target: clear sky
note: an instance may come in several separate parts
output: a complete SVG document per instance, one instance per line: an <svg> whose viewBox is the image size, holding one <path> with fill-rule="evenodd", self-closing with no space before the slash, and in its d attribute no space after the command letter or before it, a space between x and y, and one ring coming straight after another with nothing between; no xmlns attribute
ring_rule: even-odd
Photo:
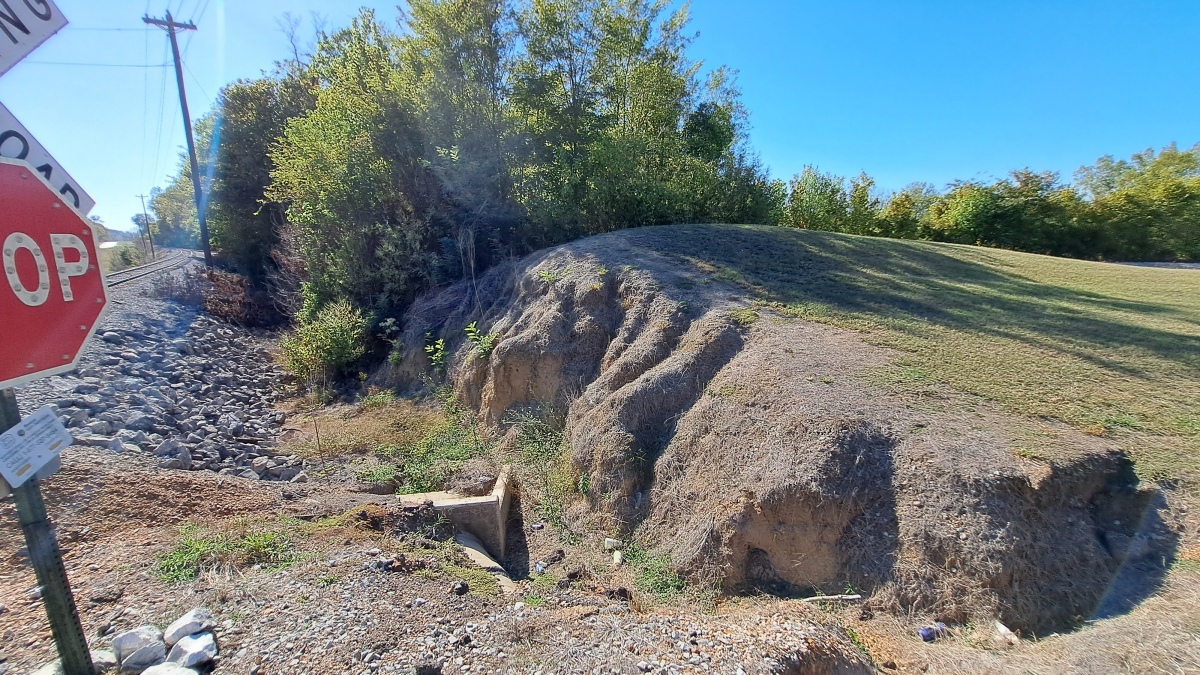
<svg viewBox="0 0 1200 675"><path fill-rule="evenodd" d="M1106 153L1121 156L1174 141L1185 147L1200 141L1200 2L1189 0L1141 2L1098 0L909 0L694 0L692 29L701 33L691 53L709 64L736 67L752 123L752 142L775 176L786 179L809 163L844 176L866 171L887 191L921 180L941 186L954 179L998 177L1021 167L1070 173ZM209 109L220 86L236 79L257 76L290 50L276 20L286 11L305 18L304 34L311 34L310 12L320 13L330 29L344 26L360 5L377 7L383 17L393 17L396 1L277 0L55 0L72 24L0 80L0 98L98 202L93 213L121 230L142 207L136 196L166 183L184 143L174 81L165 32L142 24L143 14L164 15L166 1L179 20L195 20L201 30L182 36L188 92L194 118Z"/></svg>

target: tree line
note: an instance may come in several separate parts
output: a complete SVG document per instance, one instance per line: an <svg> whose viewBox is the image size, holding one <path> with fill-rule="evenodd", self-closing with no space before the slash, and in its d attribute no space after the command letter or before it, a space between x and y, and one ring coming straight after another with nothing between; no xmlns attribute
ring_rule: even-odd
<svg viewBox="0 0 1200 675"><path fill-rule="evenodd" d="M1108 156L1076 172L1074 184L1064 184L1054 172L1014 171L1006 178L993 181L959 181L940 191L922 182L889 195L879 195L871 178L863 173L849 180L808 167L789 182L781 225L865 235L962 243L1083 259L1133 261L1200 261L1200 144L1184 151L1171 144L1158 153L1151 149L1121 161Z"/></svg>
<svg viewBox="0 0 1200 675"><path fill-rule="evenodd" d="M1129 160L1102 159L1064 185L1056 174L1019 170L1002 180L955 182L941 191L923 183L884 195L866 174L847 180L810 167L787 183L771 178L748 143L748 116L728 68L705 70L690 54L687 7L671 12L668 0L410 0L392 23L365 9L343 30L320 34L313 49L299 47L269 75L228 85L195 128L210 231L225 264L278 297L302 322L313 320L318 309L344 299L380 318L398 315L417 294L435 285L474 275L495 261L584 236L630 227L688 222L764 223L866 235L956 242L1091 259L1200 260L1200 148L1140 152ZM197 231L189 163L182 161L176 178L152 197L155 236L165 245L192 245Z"/></svg>

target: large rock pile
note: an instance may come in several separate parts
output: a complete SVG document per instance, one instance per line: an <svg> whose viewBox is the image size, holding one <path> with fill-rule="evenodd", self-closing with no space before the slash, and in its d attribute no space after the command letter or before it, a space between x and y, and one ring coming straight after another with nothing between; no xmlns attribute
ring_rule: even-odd
<svg viewBox="0 0 1200 675"><path fill-rule="evenodd" d="M73 432L79 444L109 448L116 452L152 452L163 468L212 471L252 479L304 482L303 462L295 456L275 456L275 440L285 416L271 408L283 376L267 352L249 335L200 314L183 337L174 337L160 326L147 325L104 331L95 344L95 366L85 368L70 376L53 378L48 382L59 397L54 401L62 420Z"/></svg>

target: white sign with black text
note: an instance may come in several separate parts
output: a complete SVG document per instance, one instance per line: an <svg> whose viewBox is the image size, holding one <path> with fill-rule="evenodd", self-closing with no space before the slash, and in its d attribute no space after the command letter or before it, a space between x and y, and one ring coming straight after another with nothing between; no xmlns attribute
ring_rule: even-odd
<svg viewBox="0 0 1200 675"><path fill-rule="evenodd" d="M18 487L35 475L39 475L42 469L57 459L59 454L73 442L73 438L60 421L53 407L45 406L22 420L17 425L0 435L0 474L10 487Z"/></svg>
<svg viewBox="0 0 1200 675"><path fill-rule="evenodd" d="M51 0L0 0L0 75L4 74L50 37L67 25L67 20Z"/></svg>
<svg viewBox="0 0 1200 675"><path fill-rule="evenodd" d="M77 212L86 217L96 203L30 133L3 104L0 104L0 157L22 160L29 164L46 178L63 197L64 201L75 208Z"/></svg>

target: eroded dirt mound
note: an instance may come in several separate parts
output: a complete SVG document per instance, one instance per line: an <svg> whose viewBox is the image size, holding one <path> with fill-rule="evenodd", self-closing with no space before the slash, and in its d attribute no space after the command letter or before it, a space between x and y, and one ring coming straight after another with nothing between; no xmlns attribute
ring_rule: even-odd
<svg viewBox="0 0 1200 675"><path fill-rule="evenodd" d="M1153 517L1152 491L1138 484L1128 459L1111 444L1055 424L1012 418L951 394L916 401L871 385L871 374L890 365L896 355L865 343L858 334L788 318L752 306L749 294L717 269L638 244L636 236L617 232L546 251L421 299L405 319L404 360L376 375L377 383L413 387L434 373L424 347L440 337L448 344L447 375L464 401L478 408L482 422L502 433L518 412L553 410L566 414L569 451L592 509L672 558L690 576L734 591L747 588L781 591L866 589L877 609L930 612L953 621L996 616L1015 629L1042 631L1072 625L1093 614L1126 558L1153 552L1143 522ZM498 338L490 355L464 337L470 322ZM1017 452L1019 435L1033 433L1053 455Z"/></svg>

